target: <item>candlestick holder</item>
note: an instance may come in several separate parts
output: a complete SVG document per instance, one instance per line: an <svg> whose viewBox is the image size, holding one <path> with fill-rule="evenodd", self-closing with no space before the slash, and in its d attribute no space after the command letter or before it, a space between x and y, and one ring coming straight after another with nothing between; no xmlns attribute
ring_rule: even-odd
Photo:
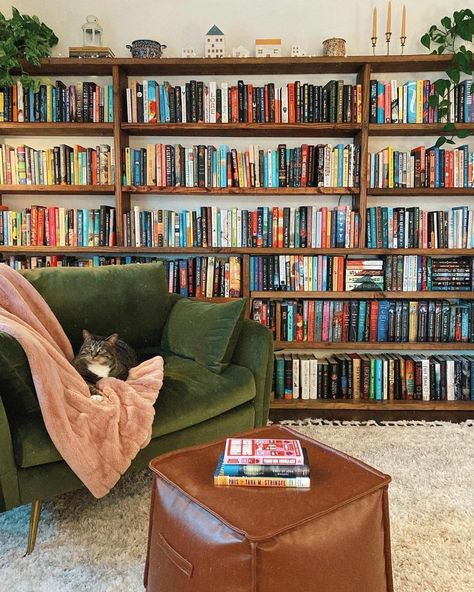
<svg viewBox="0 0 474 592"><path fill-rule="evenodd" d="M390 42L392 34L391 32L386 32L385 34L386 38L387 48L387 56L390 55Z"/></svg>
<svg viewBox="0 0 474 592"><path fill-rule="evenodd" d="M377 36L374 36L372 37L371 38L373 52L373 54L374 56L376 52Z"/></svg>
<svg viewBox="0 0 474 592"><path fill-rule="evenodd" d="M405 36L400 36L401 50L401 55L404 55L404 49L406 42L407 37Z"/></svg>

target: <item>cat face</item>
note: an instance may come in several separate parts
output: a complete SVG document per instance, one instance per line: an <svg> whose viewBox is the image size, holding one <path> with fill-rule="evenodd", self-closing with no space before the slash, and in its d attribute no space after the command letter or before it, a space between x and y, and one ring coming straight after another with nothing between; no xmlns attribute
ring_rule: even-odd
<svg viewBox="0 0 474 592"><path fill-rule="evenodd" d="M81 348L80 353L88 362L107 365L114 359L114 349L118 339L118 334L115 333L106 338L93 335L88 330L83 330L84 343Z"/></svg>

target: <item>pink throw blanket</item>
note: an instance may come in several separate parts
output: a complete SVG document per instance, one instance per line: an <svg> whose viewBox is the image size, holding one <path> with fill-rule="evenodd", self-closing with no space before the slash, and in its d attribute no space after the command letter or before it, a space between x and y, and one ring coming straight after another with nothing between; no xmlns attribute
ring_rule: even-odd
<svg viewBox="0 0 474 592"><path fill-rule="evenodd" d="M158 356L148 360L131 370L126 381L110 378L102 378L97 385L103 395L103 401L92 400L86 383L70 363L73 357L72 347L60 324L44 299L23 276L4 264L0 264L0 331L9 334L18 341L24 350L29 362L43 418L50 437L62 457L88 489L98 498L107 494L128 468L140 449L145 447L151 439L151 430L155 412L153 406L163 382L163 359Z"/></svg>

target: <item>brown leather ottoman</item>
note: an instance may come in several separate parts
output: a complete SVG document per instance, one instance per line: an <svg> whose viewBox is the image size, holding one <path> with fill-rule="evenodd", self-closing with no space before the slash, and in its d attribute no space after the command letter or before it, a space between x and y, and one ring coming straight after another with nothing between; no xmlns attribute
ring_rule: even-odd
<svg viewBox="0 0 474 592"><path fill-rule="evenodd" d="M284 427L269 427L245 432L246 437L299 438L307 449L311 468L311 489L305 490L247 487L218 487L213 485L213 476L219 454L223 451L224 440L168 453L153 460L149 465L154 473L147 559L145 571L145 585L148 592L393 592L391 564L388 504L389 477L359 461Z"/></svg>

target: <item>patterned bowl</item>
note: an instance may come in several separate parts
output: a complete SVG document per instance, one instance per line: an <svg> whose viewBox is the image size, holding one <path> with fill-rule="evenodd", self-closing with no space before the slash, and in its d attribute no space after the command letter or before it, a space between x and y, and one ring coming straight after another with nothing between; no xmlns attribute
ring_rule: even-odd
<svg viewBox="0 0 474 592"><path fill-rule="evenodd" d="M158 58L162 56L162 52L167 46L156 41L153 40L143 39L132 41L131 45L126 45L127 49L129 49L131 53L133 58Z"/></svg>

